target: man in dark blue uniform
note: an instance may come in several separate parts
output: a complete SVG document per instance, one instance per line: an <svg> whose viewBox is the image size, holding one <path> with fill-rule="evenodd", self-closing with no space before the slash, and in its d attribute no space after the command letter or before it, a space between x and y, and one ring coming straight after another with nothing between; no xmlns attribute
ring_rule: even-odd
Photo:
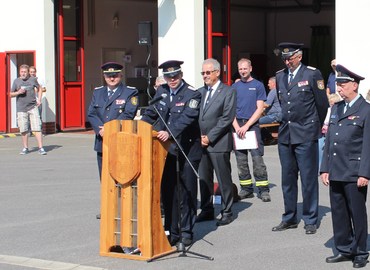
<svg viewBox="0 0 370 270"><path fill-rule="evenodd" d="M193 229L195 221L197 197L197 179L196 172L198 169L202 151L200 140L200 131L198 123L199 109L201 94L183 80L183 74L181 69L182 61L171 60L160 65L159 68L163 70L163 76L167 83L159 86L153 99L160 98L159 102L152 105L145 111L142 120L154 125L155 128L158 132L157 138L164 142L168 140L173 136L180 144L188 158L191 164L185 159L183 154L177 148L176 144L172 142L168 153L162 178L161 195L165 216L165 229L171 233L169 238L171 245L176 245L180 240L186 247L193 243ZM177 154L179 158L181 194L180 203L178 200L178 193L176 163L176 158ZM167 128L164 124L153 107L155 106L169 128ZM181 215L177 212L181 204ZM178 227L180 215L181 217L180 224L181 228Z"/></svg>
<svg viewBox="0 0 370 270"><path fill-rule="evenodd" d="M316 234L318 217L318 140L327 110L329 106L325 90L324 81L320 71L315 68L301 64L302 52L301 48L304 44L286 43L280 43L279 46L282 52L282 59L287 67L276 73L277 90L282 110L282 121L279 129L278 144L278 148L282 172L282 187L285 211L282 216L282 220L280 224L272 228L272 231L281 231L298 227L297 213L298 181L298 174L299 172L302 184L302 193L303 201L302 218L304 222L306 234Z"/></svg>
<svg viewBox="0 0 370 270"><path fill-rule="evenodd" d="M136 88L126 86L122 81L123 75L121 71L123 66L114 62L108 62L101 66L106 84L106 86L95 88L91 102L88 111L88 119L95 133L95 144L94 149L97 153L97 158L99 173L99 177L101 180L102 160L102 144L104 133L104 123L117 119L122 120L131 120L135 117L138 106L138 92Z"/></svg>
<svg viewBox="0 0 370 270"><path fill-rule="evenodd" d="M367 248L368 229L366 203L367 189L370 177L370 106L358 92L359 82L364 79L341 65L336 66L337 74L336 81L338 94L344 99L332 106L328 130L326 137L322 164L320 169L322 181L325 186L330 186L330 197L335 247L339 253L337 255L326 258L326 263L334 263L344 261L353 260L353 268L360 268L366 266L369 254Z"/></svg>

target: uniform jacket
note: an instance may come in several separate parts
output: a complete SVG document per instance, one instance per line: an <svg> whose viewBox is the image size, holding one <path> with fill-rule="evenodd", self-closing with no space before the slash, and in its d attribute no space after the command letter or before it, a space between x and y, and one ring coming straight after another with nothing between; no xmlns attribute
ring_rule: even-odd
<svg viewBox="0 0 370 270"><path fill-rule="evenodd" d="M202 86L199 90L202 94L200 109L199 123L202 135L207 135L210 142L207 148L207 152L230 152L233 148L232 127L232 123L235 117L236 109L236 90L222 83L221 82L215 91L211 99L204 109L204 105L206 96L207 88Z"/></svg>
<svg viewBox="0 0 370 270"><path fill-rule="evenodd" d="M98 152L102 152L102 138L99 134L99 126L103 126L107 122L114 120L131 120L135 117L138 106L138 93L137 89L131 87L127 87L122 82L111 98L108 98L108 91L106 86L100 87L95 89L93 95L90 105L88 109L88 119L90 123L96 134L94 150Z"/></svg>
<svg viewBox="0 0 370 270"><path fill-rule="evenodd" d="M362 176L370 179L370 106L361 95L358 100L343 114L345 103L346 102L342 101L334 105L331 110L328 132L326 136L324 151L320 172L328 172L330 180L348 182L357 182L358 177Z"/></svg>
<svg viewBox="0 0 370 270"><path fill-rule="evenodd" d="M279 130L279 142L287 144L297 144L318 139L321 133L321 128L325 118L327 110L329 106L326 94L324 82L320 71L314 68L306 66L302 64L290 85L288 85L288 76L289 72L287 68L277 72L276 79L278 95L282 110L282 121Z"/></svg>
<svg viewBox="0 0 370 270"><path fill-rule="evenodd" d="M166 84L159 87L153 99L154 99L164 94L167 94L165 98L147 108L141 120L145 121L153 125L156 131L167 131L167 129L154 109L154 105L163 118L174 136L180 144L190 160L200 160L201 154L200 132L197 120L199 115L199 110L201 95L199 92L184 81L183 84L178 90L175 96L174 95L171 103L170 98L170 87ZM168 151L172 154L175 154L175 144L173 143Z"/></svg>

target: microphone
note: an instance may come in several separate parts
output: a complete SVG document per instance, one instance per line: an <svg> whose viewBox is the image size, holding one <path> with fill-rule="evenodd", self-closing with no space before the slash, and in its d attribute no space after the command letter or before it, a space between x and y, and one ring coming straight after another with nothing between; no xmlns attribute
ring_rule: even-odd
<svg viewBox="0 0 370 270"><path fill-rule="evenodd" d="M150 105L152 105L163 99L167 97L167 95L168 94L164 93L159 96L150 100L148 103Z"/></svg>

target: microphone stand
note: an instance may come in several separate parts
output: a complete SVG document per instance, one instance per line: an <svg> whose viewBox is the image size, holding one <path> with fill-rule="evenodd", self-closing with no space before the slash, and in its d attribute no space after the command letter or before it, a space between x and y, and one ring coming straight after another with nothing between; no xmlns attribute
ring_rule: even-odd
<svg viewBox="0 0 370 270"><path fill-rule="evenodd" d="M199 175L187 156L184 151L181 145L175 137L166 122L163 118L154 104L153 103L153 108L159 117L169 133L176 145L176 174L177 194L177 198L178 202L177 206L178 210L178 217L179 239L179 243L176 250L173 252L180 252L179 257L187 257L187 253L197 256L201 258L210 260L214 260L213 257L194 252L189 250L192 246L191 244L187 250L182 242L182 237L181 220L182 216L181 211L181 188L180 171L179 150L192 169L199 182ZM161 258L170 254L167 254L148 260L148 262L152 261L155 259ZM196 206L192 206L196 208Z"/></svg>

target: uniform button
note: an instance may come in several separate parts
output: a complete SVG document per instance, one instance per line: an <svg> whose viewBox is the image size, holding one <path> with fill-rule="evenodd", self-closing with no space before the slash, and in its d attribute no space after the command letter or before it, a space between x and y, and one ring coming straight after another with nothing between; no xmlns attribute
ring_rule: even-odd
<svg viewBox="0 0 370 270"><path fill-rule="evenodd" d="M335 135L338 135L338 133L335 133Z"/></svg>
<svg viewBox="0 0 370 270"><path fill-rule="evenodd" d="M289 100L287 103L288 104L290 104Z"/></svg>
<svg viewBox="0 0 370 270"><path fill-rule="evenodd" d="M342 126L341 122L339 125L340 126Z"/></svg>
<svg viewBox="0 0 370 270"><path fill-rule="evenodd" d="M290 94L291 93L286 94L289 96Z"/></svg>
<svg viewBox="0 0 370 270"><path fill-rule="evenodd" d="M171 114L172 113L169 113L169 117Z"/></svg>
<svg viewBox="0 0 370 270"><path fill-rule="evenodd" d="M288 111L288 113L291 113L291 111Z"/></svg>
<svg viewBox="0 0 370 270"><path fill-rule="evenodd" d="M338 144L335 142L334 145L335 146Z"/></svg>
<svg viewBox="0 0 370 270"><path fill-rule="evenodd" d="M192 139L189 139L189 142L192 142Z"/></svg>
<svg viewBox="0 0 370 270"><path fill-rule="evenodd" d="M361 160L360 156L359 158L358 156L358 160Z"/></svg>
<svg viewBox="0 0 370 270"><path fill-rule="evenodd" d="M108 107L107 110L108 111L111 109Z"/></svg>
<svg viewBox="0 0 370 270"><path fill-rule="evenodd" d="M180 113L180 110L178 110L178 113Z"/></svg>
<svg viewBox="0 0 370 270"><path fill-rule="evenodd" d="M288 121L289 125L291 122L292 121Z"/></svg>
<svg viewBox="0 0 370 270"><path fill-rule="evenodd" d="M334 156L336 156L336 153L333 153Z"/></svg>
<svg viewBox="0 0 370 270"><path fill-rule="evenodd" d="M106 116L106 119L108 119L108 116Z"/></svg>
<svg viewBox="0 0 370 270"><path fill-rule="evenodd" d="M356 122L354 122L353 125L356 125Z"/></svg>

